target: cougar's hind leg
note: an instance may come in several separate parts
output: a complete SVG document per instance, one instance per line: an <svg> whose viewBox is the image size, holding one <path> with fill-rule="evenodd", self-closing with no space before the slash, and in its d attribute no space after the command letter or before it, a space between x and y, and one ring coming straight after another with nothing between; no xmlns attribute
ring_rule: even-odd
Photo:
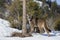
<svg viewBox="0 0 60 40"><path fill-rule="evenodd" d="M44 31L42 27L40 25L39 30L41 35Z"/></svg>
<svg viewBox="0 0 60 40"><path fill-rule="evenodd" d="M40 26L38 22L38 26L37 24L40 34L41 32L41 24Z"/></svg>
<svg viewBox="0 0 60 40"><path fill-rule="evenodd" d="M38 23L38 27L40 32L41 35L44 31L43 32L42 22L39 21Z"/></svg>

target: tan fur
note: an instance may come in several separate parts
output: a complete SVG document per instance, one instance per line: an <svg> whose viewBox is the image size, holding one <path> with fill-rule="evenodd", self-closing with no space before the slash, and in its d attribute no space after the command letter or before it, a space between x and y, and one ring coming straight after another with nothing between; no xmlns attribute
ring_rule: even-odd
<svg viewBox="0 0 60 40"><path fill-rule="evenodd" d="M31 22L31 26L30 24L31 27L31 29L30 33L34 32L34 30L35 20L29 21Z"/></svg>
<svg viewBox="0 0 60 40"><path fill-rule="evenodd" d="M48 27L48 25L47 25L45 20L43 19L38 19L37 22L35 21L36 20L32 19L31 24L31 32L30 30L31 34L34 30L34 28L36 24L37 23L37 27L39 28L40 34L44 28L45 33L46 31L49 37L49 31L50 33L49 29L50 30Z"/></svg>
<svg viewBox="0 0 60 40"><path fill-rule="evenodd" d="M45 20L39 19L38 22L38 24L37 24L40 31L40 33L43 28L46 33L47 31L47 33L49 37L49 32L51 31L49 31Z"/></svg>

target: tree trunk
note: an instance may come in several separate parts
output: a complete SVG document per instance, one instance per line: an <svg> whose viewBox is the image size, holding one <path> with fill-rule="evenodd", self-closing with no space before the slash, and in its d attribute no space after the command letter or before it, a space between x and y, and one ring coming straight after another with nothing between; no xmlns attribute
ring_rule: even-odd
<svg viewBox="0 0 60 40"><path fill-rule="evenodd" d="M23 21L22 32L23 35L26 35L27 32L26 27L26 0L23 0Z"/></svg>

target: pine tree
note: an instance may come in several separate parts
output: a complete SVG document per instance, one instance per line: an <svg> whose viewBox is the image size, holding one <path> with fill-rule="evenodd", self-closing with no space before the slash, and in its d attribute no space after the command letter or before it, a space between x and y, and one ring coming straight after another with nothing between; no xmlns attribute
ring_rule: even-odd
<svg viewBox="0 0 60 40"><path fill-rule="evenodd" d="M56 0L53 2L52 1L51 8L51 12L54 17L56 13L55 14L57 7L57 5Z"/></svg>
<svg viewBox="0 0 60 40"><path fill-rule="evenodd" d="M21 1L17 0L16 0L14 1L13 1L11 5L6 5L8 4L5 5L7 10L11 11L10 12L8 17L10 18L7 18L10 22L16 20L19 22L15 23L17 22L12 22L12 26L15 27L19 28L18 27L20 28L22 19L22 5ZM9 19L13 18L12 19L12 20Z"/></svg>
<svg viewBox="0 0 60 40"><path fill-rule="evenodd" d="M4 3L5 5L5 0L0 0L0 7L5 7L5 6Z"/></svg>

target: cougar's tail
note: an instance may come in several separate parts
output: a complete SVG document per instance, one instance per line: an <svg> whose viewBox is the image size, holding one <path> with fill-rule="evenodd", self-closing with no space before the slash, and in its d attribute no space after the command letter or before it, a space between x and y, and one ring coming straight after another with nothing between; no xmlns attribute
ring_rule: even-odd
<svg viewBox="0 0 60 40"><path fill-rule="evenodd" d="M51 32L51 30L49 29L47 24L46 23L45 21L45 27L47 31Z"/></svg>
<svg viewBox="0 0 60 40"><path fill-rule="evenodd" d="M46 30L50 32L52 31L46 26L45 25Z"/></svg>
<svg viewBox="0 0 60 40"><path fill-rule="evenodd" d="M47 28L48 31L51 32L51 30Z"/></svg>

